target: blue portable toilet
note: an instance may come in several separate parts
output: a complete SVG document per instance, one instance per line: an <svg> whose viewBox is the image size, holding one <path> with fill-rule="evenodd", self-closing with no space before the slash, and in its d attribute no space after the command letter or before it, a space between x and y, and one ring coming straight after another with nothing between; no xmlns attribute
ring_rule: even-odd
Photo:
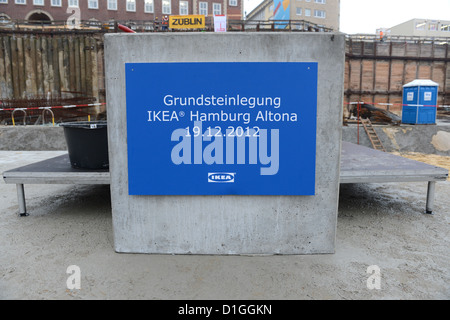
<svg viewBox="0 0 450 320"><path fill-rule="evenodd" d="M403 86L403 98L402 119L402 123L413 124L436 124L438 89L438 84L430 80L417 79Z"/></svg>

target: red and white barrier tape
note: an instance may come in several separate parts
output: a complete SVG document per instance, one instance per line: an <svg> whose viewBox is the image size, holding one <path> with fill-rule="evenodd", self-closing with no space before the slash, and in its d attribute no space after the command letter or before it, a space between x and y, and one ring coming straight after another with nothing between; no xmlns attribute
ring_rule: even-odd
<svg viewBox="0 0 450 320"><path fill-rule="evenodd" d="M425 107L445 108L450 107L450 106L444 105L425 105L411 104L393 103L368 103L362 101L358 102L344 102L344 104L351 105L361 105L366 104L373 105L392 106L409 106L418 107L416 106Z"/></svg>
<svg viewBox="0 0 450 320"><path fill-rule="evenodd" d="M6 108L4 109L0 108L0 111L9 111L20 110L24 111L29 110L39 110L58 109L76 108L81 107L90 107L104 105L107 103L93 103L91 104L72 105L60 106L41 107L21 108Z"/></svg>

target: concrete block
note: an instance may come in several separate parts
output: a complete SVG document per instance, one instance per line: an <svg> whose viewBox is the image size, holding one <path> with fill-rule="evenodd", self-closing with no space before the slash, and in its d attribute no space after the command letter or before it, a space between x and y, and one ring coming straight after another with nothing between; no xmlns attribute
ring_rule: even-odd
<svg viewBox="0 0 450 320"><path fill-rule="evenodd" d="M338 201L343 91L345 39L343 34L307 33L166 33L162 34L117 34L105 35L105 54L108 124L114 240L116 252L175 254L321 254L334 252ZM125 66L127 62L318 62L318 83L316 173L316 196L129 196L128 188ZM149 75L148 85L157 80L157 75ZM293 137L293 147L298 147L298 141Z"/></svg>

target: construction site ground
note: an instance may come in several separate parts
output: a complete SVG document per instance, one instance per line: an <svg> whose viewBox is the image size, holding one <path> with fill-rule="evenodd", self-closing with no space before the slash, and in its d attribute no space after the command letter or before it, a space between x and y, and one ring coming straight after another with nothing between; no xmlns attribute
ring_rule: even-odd
<svg viewBox="0 0 450 320"><path fill-rule="evenodd" d="M119 254L114 252L110 195L108 186L44 185L25 185L29 217L19 217L15 185L7 185L1 179L0 187L0 299L259 299L267 300L293 299L450 299L450 181L436 182L435 215L423 215L427 183L421 182L341 185L340 194L335 254L325 255L214 256ZM0 172L59 155L66 151L0 151ZM67 289L68 267L74 265L81 269L81 289ZM371 265L380 269L381 289L368 289L367 282L371 274L366 272ZM421 155L421 159L434 162L436 156ZM448 162L447 156L437 161Z"/></svg>

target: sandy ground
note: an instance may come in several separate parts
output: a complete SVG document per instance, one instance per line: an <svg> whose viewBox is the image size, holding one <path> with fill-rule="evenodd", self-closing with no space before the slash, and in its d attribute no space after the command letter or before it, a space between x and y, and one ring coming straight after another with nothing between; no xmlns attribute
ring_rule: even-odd
<svg viewBox="0 0 450 320"><path fill-rule="evenodd" d="M39 185L25 185L29 217L23 218L17 216L18 210L15 185L6 185L1 178L0 185L0 299L450 299L450 181L438 182L436 188L435 215L424 215L426 192L426 183L366 184L341 185L337 232L336 253L329 255L295 256L216 256L119 254L114 252L109 186ZM0 151L0 172L60 154L62 152L14 152ZM81 289L68 289L66 283L69 276L66 272L70 265L79 266L81 273ZM379 266L381 288L369 290L367 268L373 265Z"/></svg>
<svg viewBox="0 0 450 320"><path fill-rule="evenodd" d="M397 155L403 156L403 157L422 162L437 166L448 169L450 172L450 157L448 156L443 156L431 154L426 154L415 152L401 152L403 153L396 152L392 152L392 154ZM449 175L448 180L450 180L450 176Z"/></svg>

